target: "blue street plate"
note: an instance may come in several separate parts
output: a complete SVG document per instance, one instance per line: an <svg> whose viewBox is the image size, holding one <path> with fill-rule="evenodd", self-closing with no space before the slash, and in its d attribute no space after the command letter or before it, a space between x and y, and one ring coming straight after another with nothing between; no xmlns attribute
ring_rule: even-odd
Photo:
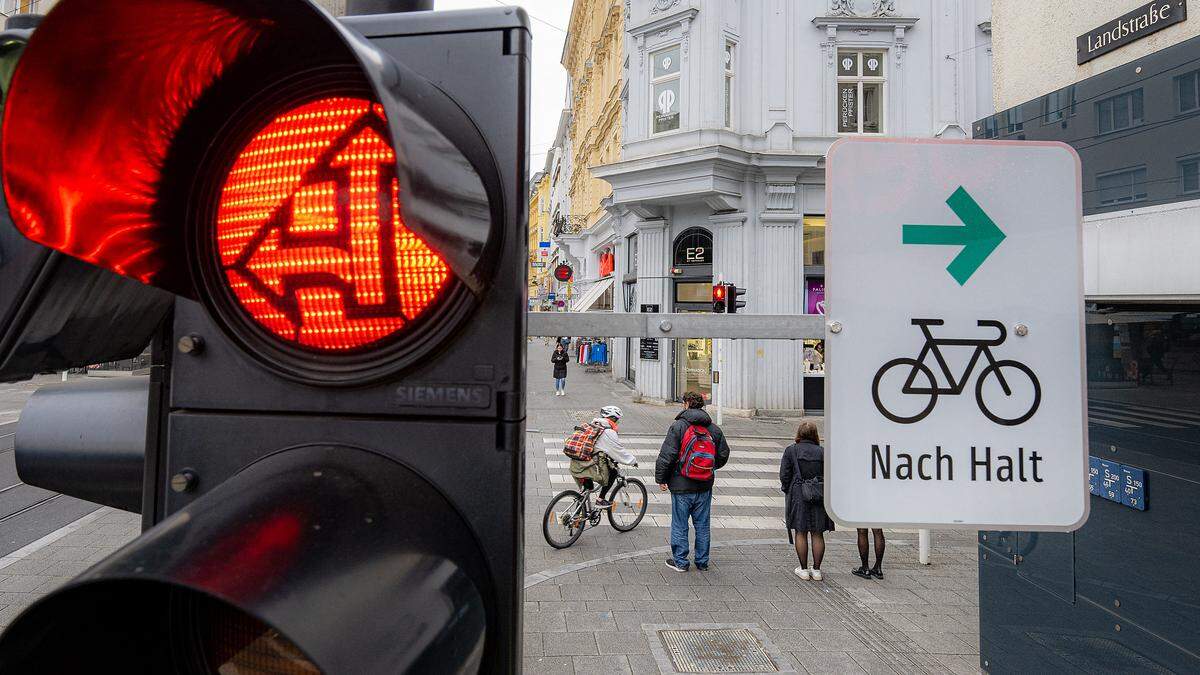
<svg viewBox="0 0 1200 675"><path fill-rule="evenodd" d="M1146 507L1145 478L1145 470L1122 465L1121 469L1123 480L1121 496L1121 503L1129 507L1144 511Z"/></svg>
<svg viewBox="0 0 1200 675"><path fill-rule="evenodd" d="M1106 499L1116 502L1121 502L1121 486L1123 482L1123 478L1120 464L1106 460L1100 459L1099 462L1100 471L1099 475L1100 495Z"/></svg>
<svg viewBox="0 0 1200 675"><path fill-rule="evenodd" d="M1100 486L1100 462L1099 458L1093 456L1089 456L1089 491L1091 495L1101 495Z"/></svg>

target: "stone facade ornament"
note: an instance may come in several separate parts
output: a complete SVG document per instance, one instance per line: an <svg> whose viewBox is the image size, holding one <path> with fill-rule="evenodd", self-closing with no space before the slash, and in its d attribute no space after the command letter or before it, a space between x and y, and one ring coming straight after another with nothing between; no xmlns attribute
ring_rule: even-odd
<svg viewBox="0 0 1200 675"><path fill-rule="evenodd" d="M885 17L894 16L896 13L895 0L872 0L872 7L871 16L880 17Z"/></svg>
<svg viewBox="0 0 1200 675"><path fill-rule="evenodd" d="M830 0L828 16L856 16L855 6L855 0Z"/></svg>
<svg viewBox="0 0 1200 675"><path fill-rule="evenodd" d="M768 183L766 186L766 209L772 211L794 211L797 188L795 183Z"/></svg>
<svg viewBox="0 0 1200 675"><path fill-rule="evenodd" d="M653 5L650 10L651 14L665 11L678 4L680 0L653 0Z"/></svg>

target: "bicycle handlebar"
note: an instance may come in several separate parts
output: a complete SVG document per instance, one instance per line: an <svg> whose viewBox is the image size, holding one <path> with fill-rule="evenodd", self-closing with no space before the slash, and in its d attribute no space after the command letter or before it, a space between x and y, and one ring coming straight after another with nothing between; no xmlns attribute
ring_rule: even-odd
<svg viewBox="0 0 1200 675"><path fill-rule="evenodd" d="M1007 335L1006 329L1002 322L993 320L978 320L976 324L980 327L989 327L997 329L1000 335L994 340L986 343L990 346L996 346L1003 343L1006 339Z"/></svg>

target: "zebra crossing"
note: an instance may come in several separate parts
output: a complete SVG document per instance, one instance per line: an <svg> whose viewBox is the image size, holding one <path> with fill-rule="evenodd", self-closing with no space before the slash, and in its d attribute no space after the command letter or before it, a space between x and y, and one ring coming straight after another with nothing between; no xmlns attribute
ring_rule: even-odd
<svg viewBox="0 0 1200 675"><path fill-rule="evenodd" d="M732 453L729 461L718 473L713 496L712 527L718 529L783 530L784 497L779 488L779 465L787 440L728 438ZM641 527L670 527L671 494L659 490L654 481L654 466L663 437L620 435L623 446L636 457L639 465L636 469L623 465L622 470L626 475L639 478L647 485L648 509ZM569 472L570 461L562 452L563 439L558 437L542 437L542 444L551 488L556 492L573 487L575 483Z"/></svg>
<svg viewBox="0 0 1200 675"><path fill-rule="evenodd" d="M1088 403L1088 417L1089 423L1103 427L1127 430L1136 429L1182 430L1189 429L1200 429L1200 411L1188 411L1136 403L1089 398Z"/></svg>

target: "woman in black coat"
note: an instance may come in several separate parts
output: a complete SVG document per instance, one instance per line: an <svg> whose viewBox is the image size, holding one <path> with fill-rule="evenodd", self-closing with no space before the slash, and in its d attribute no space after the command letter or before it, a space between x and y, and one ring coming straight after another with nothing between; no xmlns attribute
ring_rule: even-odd
<svg viewBox="0 0 1200 675"><path fill-rule="evenodd" d="M786 495L786 527L795 533L795 547L800 564L793 572L802 579L822 580L820 569L825 550L824 532L834 530L835 526L825 509L823 501L806 502L802 496L801 482L812 480L823 481L824 463L824 451L820 445L817 427L813 422L802 422L798 428L794 444L785 449L781 462L780 471L781 488ZM809 536L811 540L813 558L812 570L808 568Z"/></svg>
<svg viewBox="0 0 1200 675"><path fill-rule="evenodd" d="M567 364L569 360L569 356L564 346L560 342L555 348L551 358L553 366L553 376L555 380L555 396L564 396L567 373Z"/></svg>

